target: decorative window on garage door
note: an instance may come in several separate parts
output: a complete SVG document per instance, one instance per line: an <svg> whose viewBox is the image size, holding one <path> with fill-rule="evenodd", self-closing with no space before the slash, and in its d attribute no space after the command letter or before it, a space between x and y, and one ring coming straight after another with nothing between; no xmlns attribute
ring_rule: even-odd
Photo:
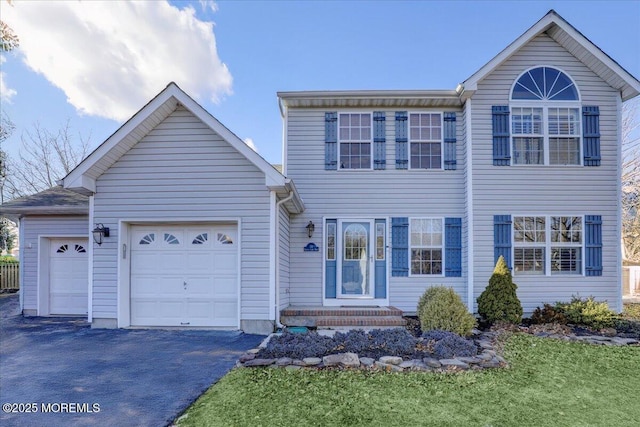
<svg viewBox="0 0 640 427"><path fill-rule="evenodd" d="M176 245L180 243L177 237L172 234L168 233L164 233L164 241L171 245Z"/></svg>
<svg viewBox="0 0 640 427"><path fill-rule="evenodd" d="M217 241L221 244L233 244L233 240L232 239L229 235L221 233L218 233L217 236Z"/></svg>
<svg viewBox="0 0 640 427"><path fill-rule="evenodd" d="M208 241L208 233L203 233L199 234L193 239L192 244L197 245L201 245Z"/></svg>
<svg viewBox="0 0 640 427"><path fill-rule="evenodd" d="M154 233L150 233L146 235L139 241L140 246L141 245L148 245L154 242L155 240L155 235Z"/></svg>

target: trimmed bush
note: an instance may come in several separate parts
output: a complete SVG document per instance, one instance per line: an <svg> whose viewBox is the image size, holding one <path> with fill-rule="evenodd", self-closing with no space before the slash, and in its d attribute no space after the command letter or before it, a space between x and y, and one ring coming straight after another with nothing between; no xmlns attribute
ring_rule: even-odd
<svg viewBox="0 0 640 427"><path fill-rule="evenodd" d="M542 324L553 323L566 324L567 320L562 309L557 307L557 303L555 306L550 304L545 303L542 308L538 307L535 309L531 317L531 324Z"/></svg>
<svg viewBox="0 0 640 427"><path fill-rule="evenodd" d="M522 318L523 310L521 303L516 294L517 285L513 282L511 273L503 257L501 255L497 262L493 273L489 281L489 284L478 298L478 312L483 320L492 324L499 321L517 324L521 322Z"/></svg>
<svg viewBox="0 0 640 427"><path fill-rule="evenodd" d="M561 310L569 323L583 325L595 329L600 329L614 326L615 313L610 310L606 302L597 302L593 296L584 299L574 296L570 303L557 303L555 307Z"/></svg>
<svg viewBox="0 0 640 427"><path fill-rule="evenodd" d="M427 289L420 299L418 305L417 310L421 325L422 331L438 330L454 332L459 335L466 336L470 335L472 330L476 324L476 320L472 314L468 312L466 307L462 302L459 296L453 289L443 286L436 286Z"/></svg>

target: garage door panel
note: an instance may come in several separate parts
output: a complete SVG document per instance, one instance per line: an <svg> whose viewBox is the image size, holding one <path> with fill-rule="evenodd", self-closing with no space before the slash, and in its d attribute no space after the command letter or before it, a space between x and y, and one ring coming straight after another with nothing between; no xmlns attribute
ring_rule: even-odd
<svg viewBox="0 0 640 427"><path fill-rule="evenodd" d="M58 315L86 315L88 311L88 259L87 248L88 244L86 238L52 238L49 242L50 246L49 257L49 281L48 286L49 314Z"/></svg>
<svg viewBox="0 0 640 427"><path fill-rule="evenodd" d="M131 272L131 325L150 326L195 326L238 327L238 259L235 227L200 226L158 226L132 227Z"/></svg>

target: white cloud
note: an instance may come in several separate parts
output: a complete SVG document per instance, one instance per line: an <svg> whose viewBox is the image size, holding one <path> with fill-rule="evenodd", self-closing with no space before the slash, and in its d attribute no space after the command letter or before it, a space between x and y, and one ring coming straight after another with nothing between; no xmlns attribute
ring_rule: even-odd
<svg viewBox="0 0 640 427"><path fill-rule="evenodd" d="M258 150L252 138L246 138L242 141L244 141L246 145L247 145L253 150L256 152L258 152Z"/></svg>
<svg viewBox="0 0 640 427"><path fill-rule="evenodd" d="M69 102L81 113L114 119L120 121L127 119L167 85L170 81L174 81L184 90L196 99L207 99L217 103L226 95L231 94L232 77L227 67L218 56L212 22L199 21L192 6L179 9L164 1L127 2L121 1L15 2L12 7L3 8L3 18L20 37L20 50L27 65L65 93Z"/></svg>
<svg viewBox="0 0 640 427"><path fill-rule="evenodd" d="M200 6L203 11L209 10L214 13L218 11L218 7L216 2L211 0L199 0L199 2Z"/></svg>
<svg viewBox="0 0 640 427"><path fill-rule="evenodd" d="M16 90L10 88L6 86L5 79L5 73L0 71L0 100L3 102L11 103L11 98L17 94ZM0 65L6 61L6 58L0 54Z"/></svg>

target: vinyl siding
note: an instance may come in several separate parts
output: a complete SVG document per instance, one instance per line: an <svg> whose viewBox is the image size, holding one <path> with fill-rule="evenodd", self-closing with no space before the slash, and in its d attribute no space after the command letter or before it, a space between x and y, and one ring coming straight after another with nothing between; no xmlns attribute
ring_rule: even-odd
<svg viewBox="0 0 640 427"><path fill-rule="evenodd" d="M323 259L324 241L323 218L361 217L366 218L387 218L403 216L416 217L464 217L465 200L464 193L464 173L465 163L460 112L457 117L457 170L395 170L395 111L408 111L405 107L386 111L386 169L363 171L325 171L325 109L315 109L293 108L288 110L288 120L286 126L288 149L286 154L287 174L295 183L304 200L306 209L303 214L292 217L290 239L291 243L290 268L291 291L290 300L292 305L321 305L323 296ZM419 297L429 285L442 284L454 287L466 302L466 269L463 263L463 277L452 278L440 277L390 277L389 292L390 304L406 311L415 311ZM303 252L302 248L310 241L320 246L320 252ZM316 226L314 235L310 240L307 236L305 227L310 219ZM390 224L387 222L387 233L390 238ZM390 250L388 246L387 257L389 261ZM353 111L366 112L361 109Z"/></svg>
<svg viewBox="0 0 640 427"><path fill-rule="evenodd" d="M289 239L290 233L289 226L290 220L288 212L281 206L279 216L279 236L276 237L279 239L279 294L279 310L286 308L290 303L290 256Z"/></svg>
<svg viewBox="0 0 640 427"><path fill-rule="evenodd" d="M618 93L548 36L540 35L515 54L478 85L478 90L472 97L473 169L474 260L474 293L477 298L487 284L493 269L493 214L566 215L603 215L603 275L599 277L571 276L515 276L514 280L518 285L518 295L527 314L543 303L570 299L572 295L588 296L592 295L601 300L606 300L615 307L618 296L618 269L617 248L619 244L617 225L617 142L619 138L616 125ZM581 94L582 105L596 105L600 107L600 120L602 164L598 167L558 167L552 166L534 167L492 166L492 127L491 106L496 105L508 105L512 83L524 70L537 65L557 66L573 78Z"/></svg>
<svg viewBox="0 0 640 427"><path fill-rule="evenodd" d="M179 107L144 137L97 180L97 192L94 198L95 221L111 227L112 233L102 246L94 248L94 265L93 316L97 318L115 318L117 310L117 280L118 220L162 221L167 220L203 221L212 222L219 220L240 218L241 268L241 320L263 320L269 317L269 192L266 187L264 174L229 144L184 108Z"/></svg>
<svg viewBox="0 0 640 427"><path fill-rule="evenodd" d="M23 234L23 247L21 247L21 261L23 264L23 283L24 287L23 291L24 305L25 310L37 310L38 284L38 270L39 236L89 236L88 216L27 216L22 219L23 228L19 231Z"/></svg>

